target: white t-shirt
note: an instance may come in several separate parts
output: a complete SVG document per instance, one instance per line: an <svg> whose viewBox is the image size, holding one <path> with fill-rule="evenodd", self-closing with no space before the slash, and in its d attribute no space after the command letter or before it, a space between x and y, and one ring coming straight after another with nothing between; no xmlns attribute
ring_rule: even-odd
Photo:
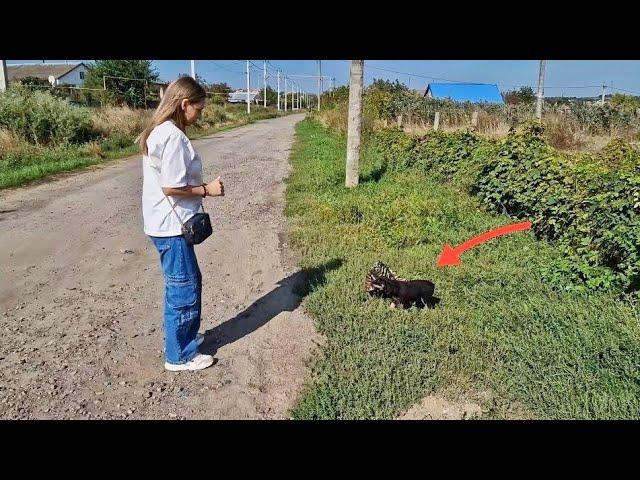
<svg viewBox="0 0 640 480"><path fill-rule="evenodd" d="M146 141L148 149L148 155L143 155L143 178L142 205L145 235L163 237L182 235L181 224L162 191L161 186L167 188L183 187L187 185L197 186L202 184L202 163L200 157L195 151L189 139L172 121L168 120L154 128ZM195 197L168 196L183 223L200 210L202 203L202 197Z"/></svg>

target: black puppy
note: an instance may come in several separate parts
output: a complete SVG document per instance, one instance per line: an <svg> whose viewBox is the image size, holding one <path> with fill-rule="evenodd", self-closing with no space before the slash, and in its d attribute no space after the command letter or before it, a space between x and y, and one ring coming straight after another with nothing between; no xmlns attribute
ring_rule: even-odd
<svg viewBox="0 0 640 480"><path fill-rule="evenodd" d="M425 280L407 280L399 277L384 264L378 261L366 275L365 287L368 293L373 296L388 298L393 298L392 308L399 304L404 308L409 308L413 306L420 308L426 306L432 308L439 302L439 299L433 296L435 290L435 286L432 282Z"/></svg>

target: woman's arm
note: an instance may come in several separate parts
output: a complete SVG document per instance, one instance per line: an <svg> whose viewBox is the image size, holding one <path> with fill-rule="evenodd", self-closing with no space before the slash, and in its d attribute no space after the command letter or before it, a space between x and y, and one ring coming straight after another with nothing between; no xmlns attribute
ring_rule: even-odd
<svg viewBox="0 0 640 480"><path fill-rule="evenodd" d="M177 196L190 197L197 196L201 197L208 196L224 196L224 185L218 176L215 180L205 185L195 186L188 185L183 187L174 188L166 187L162 187L163 193L168 196Z"/></svg>
<svg viewBox="0 0 640 480"><path fill-rule="evenodd" d="M163 187L162 190L165 195L170 196L192 197L196 196L201 197L207 196L206 195L205 187L201 185L199 186L195 186L187 185L187 186L176 188L171 188Z"/></svg>

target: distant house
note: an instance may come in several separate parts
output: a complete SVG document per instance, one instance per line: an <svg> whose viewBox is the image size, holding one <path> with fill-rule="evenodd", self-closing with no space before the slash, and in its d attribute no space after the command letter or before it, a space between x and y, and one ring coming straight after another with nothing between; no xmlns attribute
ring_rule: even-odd
<svg viewBox="0 0 640 480"><path fill-rule="evenodd" d="M429 83L423 97L444 100L448 99L458 102L487 103L504 104L503 98L496 84L464 83Z"/></svg>
<svg viewBox="0 0 640 480"><path fill-rule="evenodd" d="M62 64L54 64L40 63L38 64L7 64L7 74L9 83L18 82L22 79L29 77L35 77L49 82L51 77L56 85L66 85L80 87L84 82L87 67L84 63Z"/></svg>
<svg viewBox="0 0 640 480"><path fill-rule="evenodd" d="M157 94L160 100L161 99L162 99L166 90L168 87L169 83L161 80L157 80L159 81L151 82L150 81L149 86L155 93L157 90Z"/></svg>
<svg viewBox="0 0 640 480"><path fill-rule="evenodd" d="M572 110L570 106L566 104L562 104L558 109L561 114L565 115L570 114Z"/></svg>
<svg viewBox="0 0 640 480"><path fill-rule="evenodd" d="M239 89L229 94L228 103L247 103L247 90ZM257 104L262 101L260 95L260 90L249 90L249 101Z"/></svg>

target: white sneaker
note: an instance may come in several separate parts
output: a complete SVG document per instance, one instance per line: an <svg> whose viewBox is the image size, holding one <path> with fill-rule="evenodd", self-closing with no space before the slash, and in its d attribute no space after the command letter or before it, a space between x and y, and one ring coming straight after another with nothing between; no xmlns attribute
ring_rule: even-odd
<svg viewBox="0 0 640 480"><path fill-rule="evenodd" d="M200 346L204 341L204 335L199 333L198 333L196 337L196 342L197 346Z"/></svg>
<svg viewBox="0 0 640 480"><path fill-rule="evenodd" d="M209 355L201 354L197 354L192 360L186 363L182 364L172 364L165 361L165 369L171 371L175 371L192 370L190 371L200 370L208 367L212 365L214 361L213 356Z"/></svg>

